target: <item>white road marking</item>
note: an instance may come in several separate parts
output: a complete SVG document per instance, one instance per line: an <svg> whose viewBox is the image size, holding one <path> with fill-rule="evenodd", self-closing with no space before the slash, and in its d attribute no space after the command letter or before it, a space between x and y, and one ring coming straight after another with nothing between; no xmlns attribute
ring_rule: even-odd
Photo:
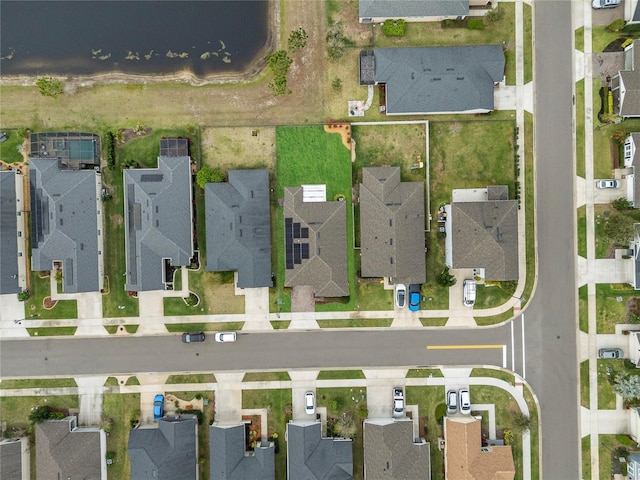
<svg viewBox="0 0 640 480"><path fill-rule="evenodd" d="M511 323L511 351L512 371L515 371L515 358L514 339L514 326L512 321Z"/></svg>
<svg viewBox="0 0 640 480"><path fill-rule="evenodd" d="M508 367L507 362L507 346L505 345L503 345L503 368L507 368Z"/></svg>

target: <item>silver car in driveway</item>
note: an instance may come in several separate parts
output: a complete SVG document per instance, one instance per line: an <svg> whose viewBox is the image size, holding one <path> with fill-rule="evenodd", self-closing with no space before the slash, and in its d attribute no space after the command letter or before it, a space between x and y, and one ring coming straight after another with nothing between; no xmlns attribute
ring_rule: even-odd
<svg viewBox="0 0 640 480"><path fill-rule="evenodd" d="M624 354L623 350L618 348L603 348L598 351L598 358L603 359L619 359L623 358Z"/></svg>
<svg viewBox="0 0 640 480"><path fill-rule="evenodd" d="M596 187L600 189L615 189L620 188L621 184L622 183L618 180L610 179L606 179L604 180L600 180L596 181Z"/></svg>

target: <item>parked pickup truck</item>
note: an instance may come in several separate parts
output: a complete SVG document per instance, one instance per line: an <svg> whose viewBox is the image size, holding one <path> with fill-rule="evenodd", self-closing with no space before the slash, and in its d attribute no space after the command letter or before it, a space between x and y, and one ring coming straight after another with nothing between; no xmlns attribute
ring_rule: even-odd
<svg viewBox="0 0 640 480"><path fill-rule="evenodd" d="M394 387L393 392L393 417L404 417L404 392L402 387Z"/></svg>

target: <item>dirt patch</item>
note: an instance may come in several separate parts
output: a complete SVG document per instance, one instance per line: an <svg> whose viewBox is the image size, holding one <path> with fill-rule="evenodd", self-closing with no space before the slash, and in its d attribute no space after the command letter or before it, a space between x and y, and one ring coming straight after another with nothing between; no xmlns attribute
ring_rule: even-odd
<svg viewBox="0 0 640 480"><path fill-rule="evenodd" d="M115 227L123 224L123 219L122 215L116 214L115 214L111 216L111 221L113 226Z"/></svg>
<svg viewBox="0 0 640 480"><path fill-rule="evenodd" d="M309 286L296 286L292 288L291 301L291 312L311 312L315 311L315 300L313 287Z"/></svg>
<svg viewBox="0 0 640 480"><path fill-rule="evenodd" d="M119 144L125 144L131 140L136 138L143 137L149 135L152 131L152 127L144 127L146 128L126 129L119 129L118 131L120 135Z"/></svg>
<svg viewBox="0 0 640 480"><path fill-rule="evenodd" d="M184 410L186 414L190 410L198 410L203 411L203 398L197 399L195 398L189 401L183 400L169 393L166 397L166 405L168 413L175 412L176 408L183 410ZM176 401L178 402L178 406L176 407Z"/></svg>
<svg viewBox="0 0 640 480"><path fill-rule="evenodd" d="M328 133L339 133L341 136L343 146L349 150L351 150L351 129L350 125L342 124L329 124L324 126L324 131Z"/></svg>
<svg viewBox="0 0 640 480"><path fill-rule="evenodd" d="M201 144L203 163L211 167L225 171L232 168L257 167L267 168L275 171L276 156L275 127L238 127L236 128L203 128Z"/></svg>

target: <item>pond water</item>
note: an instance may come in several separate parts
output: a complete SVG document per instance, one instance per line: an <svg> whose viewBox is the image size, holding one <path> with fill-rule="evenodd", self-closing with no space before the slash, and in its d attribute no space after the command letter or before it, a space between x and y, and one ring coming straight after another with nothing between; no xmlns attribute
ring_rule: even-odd
<svg viewBox="0 0 640 480"><path fill-rule="evenodd" d="M199 77L217 73L241 72L254 60L266 43L268 36L268 15L269 3L265 0L158 1L154 0L122 1L99 0L87 1L24 1L2 0L0 11L0 66L2 75L89 75L116 71L131 74L170 74L187 70Z"/></svg>

